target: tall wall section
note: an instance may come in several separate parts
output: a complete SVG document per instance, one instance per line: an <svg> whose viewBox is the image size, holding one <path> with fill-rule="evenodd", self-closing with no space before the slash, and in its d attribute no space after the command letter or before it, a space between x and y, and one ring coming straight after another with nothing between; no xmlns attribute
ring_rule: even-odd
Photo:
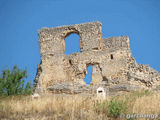
<svg viewBox="0 0 160 120"><path fill-rule="evenodd" d="M66 89L74 89L74 86L81 85L85 85L84 78L87 73L87 67L93 64L92 81L89 86L97 86L103 83L107 86L113 86L118 84L125 83L130 84L130 79L137 75L133 75L133 69L139 67L138 65L132 57L130 50L129 44L129 40L128 36L124 36L108 38L103 39L102 37L101 28L102 26L100 22L93 22L91 23L86 23L73 25L56 27L52 28L44 28L39 31L39 41L41 57L41 63L38 67L37 74L34 83L35 91L41 93L48 93L52 90L49 88L54 88L53 86L65 84L71 87ZM72 33L77 33L80 37L80 46L81 52L76 53L69 55L65 55L65 38ZM158 74L156 74L157 79L159 81ZM130 78L128 77L133 76Z"/></svg>

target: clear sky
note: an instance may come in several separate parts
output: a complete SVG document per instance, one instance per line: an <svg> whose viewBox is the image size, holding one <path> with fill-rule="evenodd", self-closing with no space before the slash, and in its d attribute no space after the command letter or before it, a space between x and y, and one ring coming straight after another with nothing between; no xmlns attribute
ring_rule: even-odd
<svg viewBox="0 0 160 120"><path fill-rule="evenodd" d="M23 69L27 68L29 76L28 80L34 81L33 80L36 74L37 66L40 62L40 52L38 40L38 35L37 31L43 27L54 27L62 25L78 24L80 23L87 22L98 21L102 22L102 37L105 38L115 36L129 36L130 40L130 45L133 56L139 64L149 64L153 68L160 72L160 7L160 0L0 0L0 65L0 70L7 68L12 68L16 64L19 68ZM77 42L73 40L70 44L76 44ZM74 39L74 34L72 38L69 39ZM71 48L68 52L72 51Z"/></svg>

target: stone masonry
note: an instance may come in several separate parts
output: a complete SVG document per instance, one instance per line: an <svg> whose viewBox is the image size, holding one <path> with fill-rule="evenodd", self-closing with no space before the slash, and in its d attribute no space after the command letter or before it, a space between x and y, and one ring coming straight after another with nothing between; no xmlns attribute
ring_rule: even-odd
<svg viewBox="0 0 160 120"><path fill-rule="evenodd" d="M137 64L131 53L129 43L129 37L125 36L106 38L102 38L101 28L102 26L100 22L90 22L92 23L74 24L76 25L63 26L51 28L44 28L39 31L39 41L41 57L41 62L38 66L37 73L34 83L35 92L41 94L59 94L63 93L68 94L85 94L87 93L92 94L96 93L96 89L101 86L112 91L128 91L140 89L151 89L156 90L160 89L160 77L159 73L147 65ZM65 55L65 38L72 33L77 33L80 37L80 46L81 52L76 53L69 55ZM83 80L87 72L87 67L91 65L93 66L92 75L92 81L90 85L86 85L86 84Z"/></svg>

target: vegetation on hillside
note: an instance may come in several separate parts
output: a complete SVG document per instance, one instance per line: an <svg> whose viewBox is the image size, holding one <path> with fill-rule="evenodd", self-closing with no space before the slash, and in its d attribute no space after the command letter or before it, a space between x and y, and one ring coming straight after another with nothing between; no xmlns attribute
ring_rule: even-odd
<svg viewBox="0 0 160 120"><path fill-rule="evenodd" d="M37 98L35 99L30 96L16 96L6 97L0 98L0 119L18 119L32 120L30 119L47 120L81 120L108 120L106 119L115 120L126 120L126 118L123 119L119 117L122 114L136 114L159 115L160 117L160 95L156 93L149 94L149 92L141 91L137 91L135 92L126 94L126 95L119 96L113 97L108 97L107 99L103 100L99 100L95 97L79 96L78 95L72 96L48 96Z"/></svg>
<svg viewBox="0 0 160 120"><path fill-rule="evenodd" d="M27 78L27 71L18 69L15 65L12 70L6 69L8 70L3 70L0 76L0 120L5 120L9 119L14 120L24 120L22 119L29 120L33 119L44 120L83 120L104 120L111 119L109 120L131 119L133 118L126 118L126 115L131 114L131 115L135 114L156 115L160 116L160 96L158 92L150 92L149 90L141 91L136 91L118 96L110 96L105 99L101 100L95 97L87 96L82 96L78 95L68 96L45 96L37 98L33 98L30 96L33 88L30 82L28 82L24 86L24 79Z"/></svg>
<svg viewBox="0 0 160 120"><path fill-rule="evenodd" d="M24 79L27 78L27 70L23 70L17 69L19 68L15 65L12 70L8 69L4 69L1 74L0 77L0 96L4 95L2 96L8 95L6 96L15 95L28 95L32 93L32 89L33 89L32 85L30 81L26 83L26 87L24 84Z"/></svg>

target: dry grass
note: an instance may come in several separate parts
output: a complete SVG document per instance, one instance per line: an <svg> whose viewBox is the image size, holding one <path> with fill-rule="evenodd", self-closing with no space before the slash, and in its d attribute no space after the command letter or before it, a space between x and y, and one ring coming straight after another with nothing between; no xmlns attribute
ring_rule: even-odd
<svg viewBox="0 0 160 120"><path fill-rule="evenodd" d="M155 94L151 96L144 96L140 98L137 98L134 104L133 109L133 113L140 113L151 114L155 114L159 113L160 115L160 94Z"/></svg>
<svg viewBox="0 0 160 120"><path fill-rule="evenodd" d="M45 119L54 120L101 120L114 119L110 117L108 117L108 107L107 107L111 99L110 97L103 101L97 101L97 99L89 97L82 96L78 96L77 95L73 96L57 97L52 96L46 97L42 97L37 99L33 99L29 96L14 96L10 97L0 98L0 119L23 120L47 120ZM124 96L115 97L119 100L123 100L128 108L125 114L130 114L134 113L141 114L159 114L160 117L160 96L156 93L152 94L148 94L140 92L135 92ZM103 103L102 106L96 106L100 103ZM103 106L105 105L106 107Z"/></svg>

